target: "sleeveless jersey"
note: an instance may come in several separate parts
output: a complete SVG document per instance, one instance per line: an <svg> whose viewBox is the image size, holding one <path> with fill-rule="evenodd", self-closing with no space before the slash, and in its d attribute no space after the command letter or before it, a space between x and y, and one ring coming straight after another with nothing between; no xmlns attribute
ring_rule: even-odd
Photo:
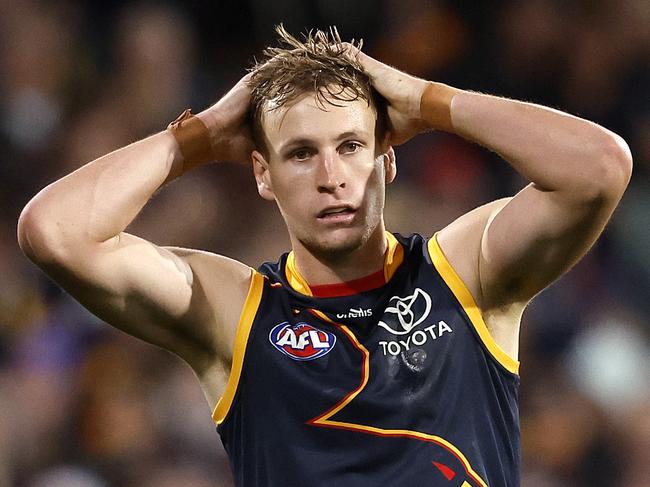
<svg viewBox="0 0 650 487"><path fill-rule="evenodd" d="M501 350L490 335L474 299L446 259L433 236L429 241L417 234L407 238L387 233L389 243L383 273L376 287L351 283L327 297L314 297L311 288L298 273L292 253L284 254L277 263L262 265L253 277L237 333L230 378L213 416L230 461L236 485L240 487L378 487L419 487L424 486L501 487L518 486L520 465L518 403L518 362Z"/></svg>

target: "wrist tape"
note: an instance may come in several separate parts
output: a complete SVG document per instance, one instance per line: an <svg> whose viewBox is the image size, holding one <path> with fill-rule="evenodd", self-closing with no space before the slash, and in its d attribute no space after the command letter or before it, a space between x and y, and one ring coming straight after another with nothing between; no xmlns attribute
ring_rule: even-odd
<svg viewBox="0 0 650 487"><path fill-rule="evenodd" d="M185 109L174 121L169 124L167 128L173 135L176 139L181 153L183 157L183 171L186 171L198 165L214 160L215 156L211 141L210 134L205 124L197 117L191 113L191 109Z"/></svg>
<svg viewBox="0 0 650 487"><path fill-rule="evenodd" d="M451 113L451 103L453 98L460 90L441 83L436 83L430 82L422 94L420 104L420 110L422 118L435 130L441 130L453 133L454 129L452 124Z"/></svg>

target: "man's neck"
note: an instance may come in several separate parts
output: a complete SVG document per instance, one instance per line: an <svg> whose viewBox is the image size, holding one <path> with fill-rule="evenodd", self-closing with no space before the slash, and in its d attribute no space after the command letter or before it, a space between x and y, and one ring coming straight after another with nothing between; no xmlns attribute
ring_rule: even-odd
<svg viewBox="0 0 650 487"><path fill-rule="evenodd" d="M387 241L383 225L379 225L367 241L359 248L343 256L338 256L336 260L331 262L317 257L300 244L293 246L295 261L298 270L309 285L315 285L334 284L356 280L375 273L383 268L385 255L387 248Z"/></svg>

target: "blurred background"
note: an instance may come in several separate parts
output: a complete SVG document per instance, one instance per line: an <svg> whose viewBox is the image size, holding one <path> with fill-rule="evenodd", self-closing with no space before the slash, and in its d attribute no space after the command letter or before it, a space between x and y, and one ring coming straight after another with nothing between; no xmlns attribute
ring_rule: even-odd
<svg viewBox="0 0 650 487"><path fill-rule="evenodd" d="M421 0L266 0L158 2L0 0L0 359L0 485L35 487L232 486L226 459L204 399L190 369L175 356L131 338L98 321L57 288L19 252L15 235L19 211L40 188L92 159L162 129L188 105L197 111L216 100L243 74L261 48L274 41L273 25L282 21L291 32L337 24L343 38L364 38L366 52L413 74L461 87L546 104L595 121L622 135L632 148L636 169L624 200L598 244L569 274L539 296L524 315L521 352L521 415L524 486L650 486L650 92L650 2L644 0L425 1ZM226 163L200 168L158 192L129 230L160 244L200 248L224 254L256 266L288 249L288 239L277 210L257 196L250 167ZM525 184L501 159L450 134L429 134L398 148L399 181L389 188L387 219L391 231L429 235L466 211L495 198L513 194Z"/></svg>

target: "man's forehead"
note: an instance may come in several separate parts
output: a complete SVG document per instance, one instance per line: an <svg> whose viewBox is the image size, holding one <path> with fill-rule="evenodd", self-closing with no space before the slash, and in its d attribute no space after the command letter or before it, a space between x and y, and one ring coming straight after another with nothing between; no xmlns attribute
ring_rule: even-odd
<svg viewBox="0 0 650 487"><path fill-rule="evenodd" d="M285 106L277 107L268 101L262 112L262 123L266 136L271 139L280 138L300 132L310 133L315 130L322 132L334 131L339 132L359 130L373 130L376 118L375 110L365 99L359 98L353 101L320 99L313 93L306 93Z"/></svg>

